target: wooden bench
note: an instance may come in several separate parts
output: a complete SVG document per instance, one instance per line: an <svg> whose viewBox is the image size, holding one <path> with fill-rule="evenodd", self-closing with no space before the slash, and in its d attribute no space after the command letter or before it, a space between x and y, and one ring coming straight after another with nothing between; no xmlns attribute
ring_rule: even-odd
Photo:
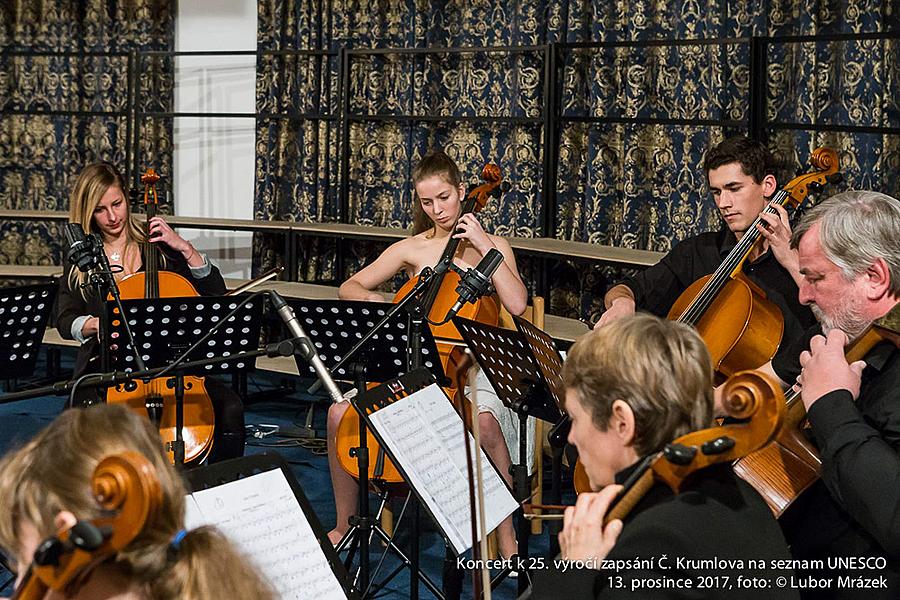
<svg viewBox="0 0 900 600"><path fill-rule="evenodd" d="M52 279L58 277L62 274L62 266L18 265L14 265L4 264L0 266L0 277L4 278L27 279Z"/></svg>
<svg viewBox="0 0 900 600"><path fill-rule="evenodd" d="M337 223L321 223L286 221L269 221L246 219L231 219L179 216L166 216L166 220L174 226L203 229L272 232L379 240L391 242L399 240L409 235L408 229ZM513 237L508 239L513 249L561 259L574 258L624 266L644 267L656 264L664 253L551 238L529 238ZM64 221L68 220L68 213L63 211L8 210L0 210L0 219Z"/></svg>

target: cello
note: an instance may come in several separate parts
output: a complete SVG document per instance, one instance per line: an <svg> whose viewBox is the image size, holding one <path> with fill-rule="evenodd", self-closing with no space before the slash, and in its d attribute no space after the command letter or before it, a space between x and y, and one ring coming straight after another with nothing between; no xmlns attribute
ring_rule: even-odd
<svg viewBox="0 0 900 600"><path fill-rule="evenodd" d="M439 323L445 320L451 308L458 298L456 289L460 282L460 272L453 262L460 244L461 239L450 237L435 268L436 274L423 295L422 306L431 306L428 315L428 321ZM461 336L451 321L437 326L429 324L432 333L438 340L437 346L444 372L451 382L455 382L459 364L462 358ZM357 461L350 450L358 444L359 427L358 414L353 410L346 410L339 424L336 435L336 445L338 462L346 472L355 478L359 477ZM483 184L470 191L461 206L457 219L468 212L478 212L486 205L490 197L503 191L503 180L499 166L487 163L482 172ZM393 464L383 456L383 451L372 434L367 432L369 453L377 450L378 459L369 462L369 478L382 480L388 483L401 483L403 479ZM473 303L464 305L456 315L496 326L499 320L499 304L496 298L485 296ZM418 275L405 282L392 301L398 302L410 293L420 279ZM454 397L453 387L447 389L449 397Z"/></svg>
<svg viewBox="0 0 900 600"><path fill-rule="evenodd" d="M804 432L806 424L806 410L801 398L801 391L797 385L785 394L787 413L784 426L769 445L735 462L734 469L737 475L752 485L761 495L777 518L781 517L791 504L821 476L821 459L816 448ZM862 335L848 345L844 353L849 363L862 360L873 347L882 342L889 342L900 348L900 335L897 331L897 323L900 319L900 308L896 308L871 326Z"/></svg>
<svg viewBox="0 0 900 600"><path fill-rule="evenodd" d="M764 292L743 273L742 266L749 256L763 239L757 228L763 220L758 216L744 235L714 272L697 280L682 293L670 309L668 319L695 326L709 349L717 375L720 379L731 375L740 370L759 366L771 359L780 345L784 324L783 316L777 306L767 299ZM809 159L814 171L796 177L776 193L763 212L776 214L773 204L798 208L807 197L811 189L819 189L837 177L838 157L834 150L822 147L813 152Z"/></svg>
<svg viewBox="0 0 900 600"><path fill-rule="evenodd" d="M50 589L70 596L75 595L95 567L105 562L127 546L146 528L152 528L163 501L162 490L152 463L139 452L127 451L106 457L95 468L91 481L91 490L96 501L107 515L92 522L80 521L71 528L45 540L36 549L33 561L10 600L39 600L44 598Z"/></svg>
<svg viewBox="0 0 900 600"><path fill-rule="evenodd" d="M176 409L174 377L152 379L148 382L134 381L111 388L107 394L107 403L126 403L132 410L149 417L158 428L168 456L174 462L172 443L176 438ZM185 376L184 380L183 423L182 434L185 447L185 463L197 464L207 457L212 448L215 419L213 404L206 390L203 377ZM144 270L125 277L119 284L121 299L173 297L194 297L199 295L191 283L179 274L167 271L160 271L158 250L153 243L146 242L144 256ZM148 220L157 215L158 198L155 186L160 177L152 167L140 178L145 187L143 200ZM114 309L114 318L118 316L118 309Z"/></svg>

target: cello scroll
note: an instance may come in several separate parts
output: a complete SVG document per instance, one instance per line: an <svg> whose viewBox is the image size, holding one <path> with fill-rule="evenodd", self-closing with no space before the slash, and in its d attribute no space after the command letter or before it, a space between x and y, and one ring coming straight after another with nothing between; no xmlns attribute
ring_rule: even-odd
<svg viewBox="0 0 900 600"><path fill-rule="evenodd" d="M31 566L13 595L11 600L29 600L43 598L49 589L74 595L87 578L93 569L130 544L148 525L152 525L163 501L162 490L153 465L144 455L131 450L106 457L95 468L90 485L95 499L107 515L91 522L78 522L73 527L45 540L38 546Z"/></svg>

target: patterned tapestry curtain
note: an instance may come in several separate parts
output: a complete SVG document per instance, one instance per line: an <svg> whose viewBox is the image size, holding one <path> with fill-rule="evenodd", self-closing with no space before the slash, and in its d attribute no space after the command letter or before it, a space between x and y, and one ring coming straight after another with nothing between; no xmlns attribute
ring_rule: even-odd
<svg viewBox="0 0 900 600"><path fill-rule="evenodd" d="M78 0L51 1L11 0L0 3L0 206L9 209L46 210L68 210L68 196L75 177L85 165L96 160L109 160L125 170L131 153L126 144L128 104L128 52L132 50L172 50L174 42L174 3L170 0ZM61 227L48 222L0 222L0 263L35 265L60 264ZM140 64L141 89L145 93L138 100L143 110L171 110L173 73L170 60L145 58ZM171 173L171 120L145 118L140 124L141 156L161 172Z"/></svg>
<svg viewBox="0 0 900 600"><path fill-rule="evenodd" d="M705 149L727 136L747 132L750 53L748 43L631 45L627 42L896 31L899 17L890 4L876 0L709 2L654 1L578 2L372 2L269 2L260 3L260 47L270 49L517 47L516 52L351 54L349 96L350 113L370 116L350 121L349 222L386 226L407 226L412 198L408 173L424 151L444 146L471 178L486 160L498 162L514 189L482 214L486 229L502 235L542 236L543 127L542 123L546 54L523 47L551 43L622 42L614 46L560 49L560 75L557 204L549 236L664 252L682 237L720 226L700 165ZM872 187L897 196L898 136L866 133L820 133L779 127L771 123L897 126L898 69L897 42L881 40L774 43L767 50L767 115L770 144L795 169L804 167L813 148L830 143L840 151L844 183L828 192L851 187ZM318 152L308 143L303 151L259 156L257 214L312 220L337 219L340 139L331 120L266 134L265 139L287 142L316 126ZM604 286L620 274L612 269L561 260L551 265L551 312L571 316L597 315ZM333 276L332 246L310 252L306 276ZM358 243L348 273L376 255L381 246ZM725 125L643 123L639 120L726 121ZM322 72L321 80L336 83L337 63ZM449 117L447 121L403 119L405 115ZM475 116L500 118L488 124L465 119Z"/></svg>

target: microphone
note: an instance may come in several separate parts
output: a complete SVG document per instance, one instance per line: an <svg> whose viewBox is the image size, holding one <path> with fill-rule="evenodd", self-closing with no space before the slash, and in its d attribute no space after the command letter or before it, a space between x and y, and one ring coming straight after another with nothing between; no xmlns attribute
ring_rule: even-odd
<svg viewBox="0 0 900 600"><path fill-rule="evenodd" d="M486 294L490 286L491 278L504 259L502 253L493 247L482 259L476 267L468 269L462 277L456 289L459 298L448 314L448 319L457 314L466 302L474 303L477 299Z"/></svg>
<svg viewBox="0 0 900 600"><path fill-rule="evenodd" d="M69 248L66 253L66 259L80 270L87 273L95 264L94 239L86 235L80 223L67 223L64 228L64 232Z"/></svg>
<svg viewBox="0 0 900 600"><path fill-rule="evenodd" d="M333 379L330 373L319 357L314 345L302 328L293 310L279 293L273 290L267 290L273 307L278 313L291 335L297 342L297 349L308 363L313 367L319 379L323 384L334 402L343 402L343 396Z"/></svg>
<svg viewBox="0 0 900 600"><path fill-rule="evenodd" d="M504 180L500 184L500 185L489 192L489 196L497 199L501 198L501 194L508 192L512 187L509 182Z"/></svg>

